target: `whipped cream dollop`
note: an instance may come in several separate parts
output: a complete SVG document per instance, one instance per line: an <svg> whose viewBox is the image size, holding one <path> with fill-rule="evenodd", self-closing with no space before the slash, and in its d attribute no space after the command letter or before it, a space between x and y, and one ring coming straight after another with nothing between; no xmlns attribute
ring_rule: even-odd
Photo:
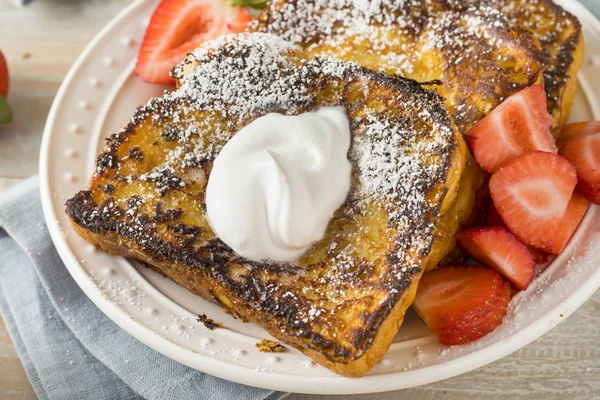
<svg viewBox="0 0 600 400"><path fill-rule="evenodd" d="M347 157L351 139L348 117L342 107L325 107L316 111L293 116L271 113L258 118L242 129L228 141L216 158L209 178L206 195L207 216L216 235L239 255L254 261L271 261L288 262L295 261L313 244L323 238L328 224L335 212L345 201L350 189L351 179L351 165Z"/></svg>

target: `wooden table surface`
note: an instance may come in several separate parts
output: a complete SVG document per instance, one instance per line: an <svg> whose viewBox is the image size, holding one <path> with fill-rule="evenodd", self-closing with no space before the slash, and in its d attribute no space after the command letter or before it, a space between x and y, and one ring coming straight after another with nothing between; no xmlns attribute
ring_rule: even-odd
<svg viewBox="0 0 600 400"><path fill-rule="evenodd" d="M26 7L16 6L14 1L0 0L0 48L8 58L11 75L11 91L8 97L16 117L12 125L0 127L0 191L16 184L26 178L37 173L39 145L47 114L58 87L74 60L95 34L115 15L128 4L129 0L38 0ZM600 399L600 292L598 292L569 318L543 337L512 355L473 372L441 382L413 389L374 395L349 397L355 399L463 399L467 398L486 399ZM0 399L32 399L36 396L30 386L3 324L0 319ZM299 400L321 399L328 396L291 395L290 399Z"/></svg>

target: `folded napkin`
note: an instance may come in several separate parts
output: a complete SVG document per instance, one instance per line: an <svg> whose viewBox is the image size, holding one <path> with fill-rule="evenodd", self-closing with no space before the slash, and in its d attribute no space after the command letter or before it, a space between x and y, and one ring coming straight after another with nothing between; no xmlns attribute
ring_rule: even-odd
<svg viewBox="0 0 600 400"><path fill-rule="evenodd" d="M286 394L237 384L196 371L166 357L139 342L120 328L101 312L86 296L71 277L54 248L45 224L40 201L38 179L33 178L7 192L0 193L0 311L33 387L40 399L192 399L282 399Z"/></svg>

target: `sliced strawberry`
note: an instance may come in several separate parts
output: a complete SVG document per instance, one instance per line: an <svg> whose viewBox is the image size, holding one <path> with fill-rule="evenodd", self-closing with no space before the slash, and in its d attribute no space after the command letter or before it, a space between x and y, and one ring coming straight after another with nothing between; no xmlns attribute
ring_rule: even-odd
<svg viewBox="0 0 600 400"><path fill-rule="evenodd" d="M530 246L526 246L535 264L543 264L547 262L548 262L549 257L548 253L536 248Z"/></svg>
<svg viewBox="0 0 600 400"><path fill-rule="evenodd" d="M506 228L506 226L500 215L495 208L494 204L492 202L488 208L487 215L487 226L493 227L497 227ZM533 260L537 264L542 264L548 262L548 253L533 247L527 245L527 248Z"/></svg>
<svg viewBox="0 0 600 400"><path fill-rule="evenodd" d="M555 154L536 151L519 156L502 168L491 177L489 184L491 196L497 211L508 228L520 241L526 244L555 254L557 239L554 228L562 220L572 195L577 179L574 167L564 158Z"/></svg>
<svg viewBox="0 0 600 400"><path fill-rule="evenodd" d="M590 121L574 123L564 126L559 137L558 142L559 148L567 141L588 136L598 133L600 133L600 121L594 121Z"/></svg>
<svg viewBox="0 0 600 400"><path fill-rule="evenodd" d="M9 82L9 77L7 63L5 58L1 51L0 53L0 96L6 98L7 94L8 94Z"/></svg>
<svg viewBox="0 0 600 400"><path fill-rule="evenodd" d="M183 60L186 55L196 49L201 43L226 34L243 31L251 18L246 10L241 7L232 7L226 4L221 0L163 0L155 11L148 27L139 53L135 71L144 80L151 83L174 84L174 79L170 76L170 72L173 67Z"/></svg>
<svg viewBox="0 0 600 400"><path fill-rule="evenodd" d="M488 266L493 268L506 278L517 288L521 290L525 290L533 278L535 264L526 246L524 245L509 232L505 228L497 227L485 227L466 230L459 233L457 239L460 246L477 260Z"/></svg>
<svg viewBox="0 0 600 400"><path fill-rule="evenodd" d="M554 245L550 248L546 250L553 254L560 254L565 248L584 216L589 206L590 202L583 196L576 192L574 192L564 216L560 221L558 221L554 230Z"/></svg>
<svg viewBox="0 0 600 400"><path fill-rule="evenodd" d="M596 204L600 204L600 132L570 140L564 143L560 150L560 154L562 155L573 164L577 171L578 179L576 190L583 194L587 199Z"/></svg>
<svg viewBox="0 0 600 400"><path fill-rule="evenodd" d="M555 239L555 245L552 252L555 254L561 253L578 226L589 206L590 202L582 195L575 192L570 201L564 216L558 222L558 226L554 228L556 232ZM506 226L492 203L491 203L488 213L487 221L489 226L493 226L506 228ZM526 246L533 260L537 264L547 263L550 255L546 252L531 246Z"/></svg>
<svg viewBox="0 0 600 400"><path fill-rule="evenodd" d="M511 299L511 290L508 282L503 282L499 289L501 289L497 296L485 307L479 307L484 309L478 316L471 311L453 316L453 320L448 318L443 322L448 325L436 334L443 344L450 345L468 343L477 340L491 332L502 323L503 319L507 312L507 306ZM456 320L461 321L458 329L456 326Z"/></svg>
<svg viewBox="0 0 600 400"><path fill-rule="evenodd" d="M500 215L497 211L493 203L491 203L488 209L487 214L487 226L494 227L501 227L505 228L506 227Z"/></svg>
<svg viewBox="0 0 600 400"><path fill-rule="evenodd" d="M488 173L493 173L518 155L537 150L548 152L557 153L557 148L550 130L554 118L548 114L546 106L546 96L542 85L533 85L511 96L493 110L483 119L476 123L470 131L465 135L471 152L479 165Z"/></svg>
<svg viewBox="0 0 600 400"><path fill-rule="evenodd" d="M227 24L227 28L229 31L229 33L237 33L245 31L252 18L248 12L243 8L239 7L234 9L234 12L231 18L228 19Z"/></svg>
<svg viewBox="0 0 600 400"><path fill-rule="evenodd" d="M458 267L452 266L438 268L425 274L421 279L413 305L416 311L432 332L436 333L441 343L447 345L453 345L467 343L478 339L493 331L501 322L506 313L506 308L510 300L510 287L495 270L481 266L466 266Z"/></svg>

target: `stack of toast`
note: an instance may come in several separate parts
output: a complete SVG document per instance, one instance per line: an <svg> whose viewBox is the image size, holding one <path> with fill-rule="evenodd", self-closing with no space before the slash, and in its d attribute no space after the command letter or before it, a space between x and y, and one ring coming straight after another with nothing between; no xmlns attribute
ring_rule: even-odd
<svg viewBox="0 0 600 400"><path fill-rule="evenodd" d="M420 276L454 251L456 231L471 219L478 192L486 178L469 156L461 135L507 97L534 83L545 83L556 133L565 122L576 88L575 74L583 57L583 41L578 20L548 0L535 0L526 6L517 6L518 0L384 0L273 0L251 25L250 32L210 42L189 55L173 72L179 88L142 106L123 130L110 136L86 190L79 192L65 206L76 232L106 252L136 258L193 292L219 305L236 317L259 324L275 337L295 347L331 370L350 377L364 375L381 359L392 342L415 295ZM348 156L353 166L351 194L330 222L324 239L315 244L296 264L251 262L238 256L215 236L205 215L206 186L215 157L233 135L256 118L274 112L293 115L330 105L344 107L350 122L352 143Z"/></svg>

